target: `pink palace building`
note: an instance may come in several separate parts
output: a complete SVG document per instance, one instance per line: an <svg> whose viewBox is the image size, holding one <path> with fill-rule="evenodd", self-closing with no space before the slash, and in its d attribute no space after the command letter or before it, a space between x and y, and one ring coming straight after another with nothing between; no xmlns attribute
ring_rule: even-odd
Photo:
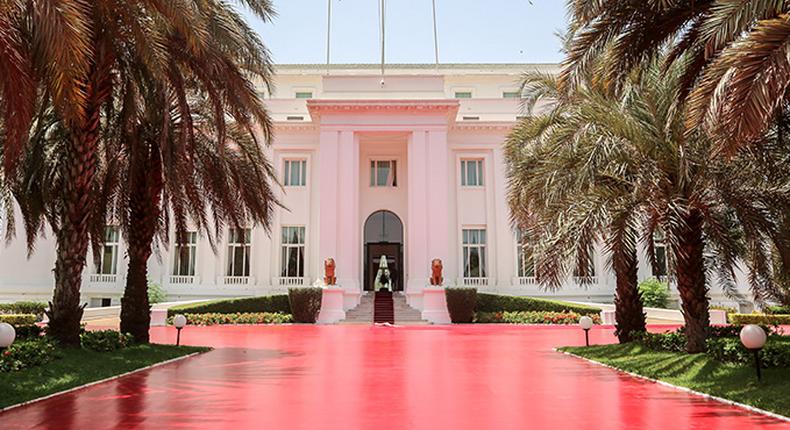
<svg viewBox="0 0 790 430"><path fill-rule="evenodd" d="M392 273L393 289L418 298L429 279L431 259L443 260L445 285L474 286L481 291L612 303L615 283L602 248L596 258L592 285L580 285L571 275L562 290L547 293L536 285L530 258L518 245L519 235L511 228L506 200L505 164L502 145L510 129L524 113L519 98L518 78L526 71L556 72L556 64L484 64L388 65L383 76L378 65L278 65L272 94L262 92L275 124L275 139L267 150L283 185L281 198L287 209L278 210L270 235L261 227L227 231L225 243L215 255L206 239L190 232L187 245L165 247L149 262L152 281L161 284L171 300L273 294L291 287L312 284L323 275L323 261L330 256L336 260L338 285L356 292L371 291L381 256L385 255ZM49 299L53 288L54 242L40 241L33 256L28 257L22 236L0 248L0 301ZM108 226L100 261L86 268L82 293L91 307L119 305L126 268L124 241L116 227ZM734 305L714 284L710 291L713 303ZM663 268L656 274L644 261L639 270L640 278L667 275ZM660 239L657 243L659 257L664 250Z"/></svg>

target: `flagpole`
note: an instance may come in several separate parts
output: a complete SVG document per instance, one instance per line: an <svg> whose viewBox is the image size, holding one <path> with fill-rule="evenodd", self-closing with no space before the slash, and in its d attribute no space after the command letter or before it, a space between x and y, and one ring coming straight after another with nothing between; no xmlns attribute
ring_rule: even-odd
<svg viewBox="0 0 790 430"><path fill-rule="evenodd" d="M383 84L384 69L385 59L385 6L386 8L385 0L380 0L381 29L381 64L382 86Z"/></svg>
<svg viewBox="0 0 790 430"><path fill-rule="evenodd" d="M332 7L331 9L332 0L328 0L327 7L328 10L327 15L327 33L326 54L326 58L327 74L329 73L330 57L330 48L331 26L331 15Z"/></svg>
<svg viewBox="0 0 790 430"><path fill-rule="evenodd" d="M432 0L433 24L434 39L435 57L435 64L438 69L439 62L438 39L437 23L436 8L436 0Z"/></svg>

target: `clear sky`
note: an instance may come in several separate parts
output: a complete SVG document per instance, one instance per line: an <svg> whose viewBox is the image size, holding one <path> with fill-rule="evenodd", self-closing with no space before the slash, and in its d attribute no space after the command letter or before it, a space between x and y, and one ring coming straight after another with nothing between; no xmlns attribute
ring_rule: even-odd
<svg viewBox="0 0 790 430"><path fill-rule="evenodd" d="M440 62L449 63L557 62L561 59L558 39L555 34L566 27L565 0L436 0ZM272 53L276 63L325 63L327 0L273 0L279 14L272 23L263 23L247 14L249 21L259 32ZM378 0L332 0L331 63L379 63L380 54ZM386 62L391 63L434 63L431 0L386 0Z"/></svg>

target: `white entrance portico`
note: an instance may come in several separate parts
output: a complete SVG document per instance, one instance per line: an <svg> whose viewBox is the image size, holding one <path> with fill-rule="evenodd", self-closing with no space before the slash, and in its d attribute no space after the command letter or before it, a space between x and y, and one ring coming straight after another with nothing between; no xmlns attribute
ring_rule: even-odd
<svg viewBox="0 0 790 430"><path fill-rule="evenodd" d="M420 294L429 277L430 262L434 257L449 262L450 244L448 197L451 178L447 137L448 128L454 120L458 109L458 102L453 100L310 100L307 105L313 120L319 126L318 171L321 179L319 205L319 259L334 258L337 264L338 284L359 291L364 290L364 271L366 266L363 236L364 223L375 211L391 211L401 219L405 231L403 253L405 274L403 282L408 298ZM376 184L375 169L379 160L387 160L391 183ZM371 254L367 258L378 258Z"/></svg>

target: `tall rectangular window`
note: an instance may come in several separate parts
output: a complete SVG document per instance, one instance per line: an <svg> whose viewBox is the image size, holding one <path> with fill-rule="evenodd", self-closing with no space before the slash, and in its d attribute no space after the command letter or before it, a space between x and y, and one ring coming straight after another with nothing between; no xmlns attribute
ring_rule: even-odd
<svg viewBox="0 0 790 430"><path fill-rule="evenodd" d="M465 278L486 278L486 229L462 229L462 246L464 274Z"/></svg>
<svg viewBox="0 0 790 430"><path fill-rule="evenodd" d="M667 248L665 235L660 231L656 231L654 235L654 251L656 262L656 267L653 268L653 275L659 279L666 278L668 271Z"/></svg>
<svg viewBox="0 0 790 430"><path fill-rule="evenodd" d="M472 92L470 91L456 91L454 94L454 98L459 99L471 99L472 97Z"/></svg>
<svg viewBox="0 0 790 430"><path fill-rule="evenodd" d="M298 187L306 185L307 161L305 160L286 159L284 162L284 175L283 182L284 186Z"/></svg>
<svg viewBox="0 0 790 430"><path fill-rule="evenodd" d="M461 161L461 185L470 187L477 186L483 186L483 159L466 159Z"/></svg>
<svg viewBox="0 0 790 430"><path fill-rule="evenodd" d="M305 243L305 227L295 226L282 227L281 262L281 277L299 278L304 277Z"/></svg>
<svg viewBox="0 0 790 430"><path fill-rule="evenodd" d="M194 276L195 274L197 247L197 231L187 231L181 235L175 245L173 275L178 276Z"/></svg>
<svg viewBox="0 0 790 430"><path fill-rule="evenodd" d="M309 91L299 91L295 92L295 98L298 99L309 99L313 98L313 93Z"/></svg>
<svg viewBox="0 0 790 430"><path fill-rule="evenodd" d="M370 187L397 187L397 164L395 160L372 160L370 164Z"/></svg>
<svg viewBox="0 0 790 430"><path fill-rule="evenodd" d="M96 266L96 273L99 274L113 275L117 274L117 261L119 249L119 231L118 227L112 226L107 226L105 229L104 240L102 244L102 252Z"/></svg>
<svg viewBox="0 0 790 430"><path fill-rule="evenodd" d="M531 278L535 276L534 265L534 256L526 241L525 233L520 230L516 230L516 243L517 265L518 277L523 278Z"/></svg>
<svg viewBox="0 0 790 430"><path fill-rule="evenodd" d="M595 263L594 264L595 258L595 252L593 252L590 263L586 268L582 268L578 267L578 263L574 268L573 275L577 280L581 278L592 278L596 276Z"/></svg>
<svg viewBox="0 0 790 430"><path fill-rule="evenodd" d="M251 229L237 229L233 228L229 230L228 251L228 257L227 276L249 276L250 272L251 242Z"/></svg>

